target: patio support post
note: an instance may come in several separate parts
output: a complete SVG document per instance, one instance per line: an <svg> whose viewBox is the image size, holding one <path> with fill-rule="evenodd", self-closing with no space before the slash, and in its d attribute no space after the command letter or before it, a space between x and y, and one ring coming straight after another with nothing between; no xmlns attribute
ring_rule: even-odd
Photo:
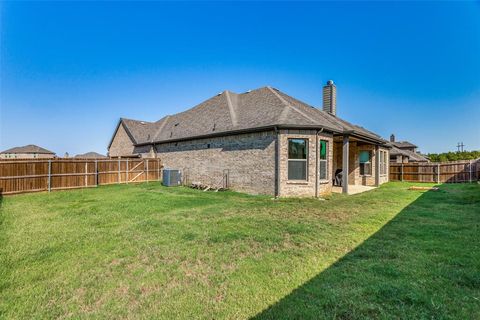
<svg viewBox="0 0 480 320"><path fill-rule="evenodd" d="M375 185L377 188L380 184L380 152L379 147L377 144L375 147Z"/></svg>
<svg viewBox="0 0 480 320"><path fill-rule="evenodd" d="M343 138L343 148L342 163L343 161L342 168L343 173L342 178L342 193L348 194L348 190L349 162L349 135L344 135Z"/></svg>

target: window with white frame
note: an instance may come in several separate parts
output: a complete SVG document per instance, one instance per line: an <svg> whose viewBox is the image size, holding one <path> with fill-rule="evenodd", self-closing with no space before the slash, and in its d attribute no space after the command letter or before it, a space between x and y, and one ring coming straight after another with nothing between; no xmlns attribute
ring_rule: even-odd
<svg viewBox="0 0 480 320"><path fill-rule="evenodd" d="M288 180L307 180L307 168L308 146L308 139L288 139Z"/></svg>
<svg viewBox="0 0 480 320"><path fill-rule="evenodd" d="M379 152L380 158L380 175L386 175L387 171L387 152L382 150Z"/></svg>
<svg viewBox="0 0 480 320"><path fill-rule="evenodd" d="M322 180L327 180L328 178L328 141L324 140L320 140L319 151L319 179Z"/></svg>
<svg viewBox="0 0 480 320"><path fill-rule="evenodd" d="M360 175L371 175L371 152L369 151L360 151L359 157L360 167Z"/></svg>

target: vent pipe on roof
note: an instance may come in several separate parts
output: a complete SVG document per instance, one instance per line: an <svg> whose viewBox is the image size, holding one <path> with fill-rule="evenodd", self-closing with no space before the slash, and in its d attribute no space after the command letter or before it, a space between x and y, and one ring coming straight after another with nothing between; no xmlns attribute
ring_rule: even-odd
<svg viewBox="0 0 480 320"><path fill-rule="evenodd" d="M323 111L325 111L333 115L336 115L336 87L333 81L329 80L325 86L323 88Z"/></svg>

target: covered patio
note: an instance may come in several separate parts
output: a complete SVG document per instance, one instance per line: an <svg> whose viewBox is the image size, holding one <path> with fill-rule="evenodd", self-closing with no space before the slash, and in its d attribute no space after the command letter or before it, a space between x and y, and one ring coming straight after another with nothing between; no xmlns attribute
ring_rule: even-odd
<svg viewBox="0 0 480 320"><path fill-rule="evenodd" d="M348 132L340 135L334 135L333 166L333 175L335 183L331 192L350 194L356 194L371 190L378 186L382 183L388 181L388 160L388 150L377 141ZM339 173L340 179L335 179Z"/></svg>

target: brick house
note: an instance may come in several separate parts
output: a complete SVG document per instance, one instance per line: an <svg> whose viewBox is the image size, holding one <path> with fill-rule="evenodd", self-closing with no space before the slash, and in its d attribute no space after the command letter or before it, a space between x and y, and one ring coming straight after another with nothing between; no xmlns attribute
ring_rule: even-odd
<svg viewBox="0 0 480 320"><path fill-rule="evenodd" d="M398 163L421 162L429 162L429 159L424 156L417 151L418 146L408 141L395 141L395 135L391 133L390 139L390 143L392 147L390 151L390 161Z"/></svg>
<svg viewBox="0 0 480 320"><path fill-rule="evenodd" d="M189 110L151 122L120 119L108 148L110 157L159 157L166 168L181 169L186 183L197 182L213 186L221 186L228 179L228 188L249 193L282 196L317 196L330 193L334 181L341 183L343 192L348 193L348 185L361 185L376 186L388 181L388 171L389 147L388 142L372 132L336 117L336 86L330 81L323 88L323 110L313 107L271 87L265 87L239 94L228 91L222 92ZM338 172L349 172L341 177Z"/></svg>
<svg viewBox="0 0 480 320"><path fill-rule="evenodd" d="M55 153L44 148L40 147L36 145L25 145L27 146L16 147L0 152L0 159L26 159L47 158L55 158Z"/></svg>

